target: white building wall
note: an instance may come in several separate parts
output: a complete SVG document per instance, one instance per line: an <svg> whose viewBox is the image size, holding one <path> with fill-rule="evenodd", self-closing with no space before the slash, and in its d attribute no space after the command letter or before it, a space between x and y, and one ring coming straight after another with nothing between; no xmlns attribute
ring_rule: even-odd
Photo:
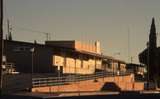
<svg viewBox="0 0 160 99"><path fill-rule="evenodd" d="M100 69L101 71L102 67L102 60L100 59L96 59L96 69Z"/></svg>
<svg viewBox="0 0 160 99"><path fill-rule="evenodd" d="M54 66L58 66L58 67L60 70L59 66L63 66L63 73L71 73L86 74L91 74L95 73L95 69L95 65L99 66L97 67L96 68L97 68L101 69L102 65L101 67L102 62L101 64L102 61L100 60L98 60L97 59L95 63L95 59L88 58L90 59L86 60L83 60L83 58L82 56L80 60L79 58L74 59L76 58L66 57L55 55L53 57L53 64Z"/></svg>
<svg viewBox="0 0 160 99"><path fill-rule="evenodd" d="M64 57L56 55L54 55L53 58L53 64L54 66L58 66L58 70L60 70L60 66L64 66Z"/></svg>

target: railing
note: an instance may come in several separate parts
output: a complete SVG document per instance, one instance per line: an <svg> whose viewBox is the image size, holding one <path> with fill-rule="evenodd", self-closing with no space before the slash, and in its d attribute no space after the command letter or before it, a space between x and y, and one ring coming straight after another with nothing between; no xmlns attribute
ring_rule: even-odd
<svg viewBox="0 0 160 99"><path fill-rule="evenodd" d="M17 74L19 72L16 72L16 68L14 64L15 63L6 63L5 62L4 67L3 73L6 74Z"/></svg>
<svg viewBox="0 0 160 99"><path fill-rule="evenodd" d="M29 74L16 74L18 75L14 74L16 75L11 74L9 75L8 73L7 75L3 75L3 80L2 85L3 85L2 89L4 93L6 93L20 91L24 90L31 87L31 75Z"/></svg>
<svg viewBox="0 0 160 99"><path fill-rule="evenodd" d="M107 77L111 77L116 75L120 75L121 76L131 74L130 72L118 72L120 73L114 72L97 72L96 74L88 75L71 75L58 77L54 77L38 78L33 78L32 81L32 86L35 87L50 86L62 85L71 83L76 82L88 80L93 80L99 78Z"/></svg>

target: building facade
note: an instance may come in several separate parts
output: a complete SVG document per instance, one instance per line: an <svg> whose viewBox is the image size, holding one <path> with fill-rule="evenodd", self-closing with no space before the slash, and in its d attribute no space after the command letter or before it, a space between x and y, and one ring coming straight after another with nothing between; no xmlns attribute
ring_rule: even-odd
<svg viewBox="0 0 160 99"><path fill-rule="evenodd" d="M53 65L58 67L58 70L62 70L64 74L75 74L73 73L80 74L91 74L95 73L95 70L98 69L102 70L102 58L100 50L100 43L98 41L93 44L94 45L90 44L82 43L83 42L72 40L74 41L48 41L47 40L46 45L53 46L55 46L69 48L74 49L70 52L62 51L56 51L53 56Z"/></svg>
<svg viewBox="0 0 160 99"><path fill-rule="evenodd" d="M48 73L75 74L79 74L83 75L88 74L93 74L97 71L105 71L103 70L110 72L121 71L125 71L125 62L115 59L111 57L105 56L101 54L100 42L98 41L94 43L96 44L88 44L73 40L74 41L46 41L45 44L31 43L18 41L8 40L4 40L4 54L6 58L6 63L12 63L14 66L16 71L20 72L21 73Z"/></svg>

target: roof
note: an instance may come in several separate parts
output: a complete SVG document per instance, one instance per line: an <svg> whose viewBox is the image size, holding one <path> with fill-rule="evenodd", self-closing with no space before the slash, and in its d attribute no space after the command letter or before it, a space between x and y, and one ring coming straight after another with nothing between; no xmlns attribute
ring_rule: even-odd
<svg viewBox="0 0 160 99"><path fill-rule="evenodd" d="M76 52L89 55L98 57L104 59L115 61L122 62L120 63L124 63L126 62L118 59L116 59L110 56L102 55L104 54L99 54L92 52L85 51L81 50L79 50L72 48L64 47L60 46L48 45L36 43L27 42L21 41L8 40L4 40L4 42L5 42L9 43L7 42L11 43L22 44L34 46L36 45L37 46L49 48L55 48L64 49L68 51L75 52Z"/></svg>
<svg viewBox="0 0 160 99"><path fill-rule="evenodd" d="M130 67L136 67L134 66L139 67L145 67L145 65L132 63L128 63L127 66Z"/></svg>
<svg viewBox="0 0 160 99"><path fill-rule="evenodd" d="M86 51L80 50L75 50L75 51L80 53L87 54L94 56L96 56L102 58L104 57L100 54L95 53Z"/></svg>
<svg viewBox="0 0 160 99"><path fill-rule="evenodd" d="M57 46L52 46L38 43L26 42L22 41L18 41L10 40L12 41L8 40L4 40L4 42L5 42L9 43L7 42L11 43L22 44L36 46L44 47L49 48L47 47L52 48L56 48L54 47L58 48L62 48L65 49L63 48L70 50L74 50L72 48L68 48Z"/></svg>
<svg viewBox="0 0 160 99"><path fill-rule="evenodd" d="M10 43L22 44L36 46L34 45L39 46L40 46L52 48L58 48L67 50L72 52L76 52L84 54L86 54L98 57L102 57L102 55L100 54L98 54L90 52L85 51L77 50L73 48L64 47L60 46L48 45L36 43L26 42L21 41L17 41L11 40L13 41L8 40L4 40L6 43L6 41Z"/></svg>
<svg viewBox="0 0 160 99"><path fill-rule="evenodd" d="M111 56L102 55L104 60L105 59L109 60L107 59L112 60L117 62L126 63L125 61L118 59L115 58Z"/></svg>

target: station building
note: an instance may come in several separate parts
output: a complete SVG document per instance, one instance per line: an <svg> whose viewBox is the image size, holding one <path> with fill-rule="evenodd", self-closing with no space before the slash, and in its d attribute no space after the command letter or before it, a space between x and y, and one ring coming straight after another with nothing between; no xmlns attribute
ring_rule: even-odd
<svg viewBox="0 0 160 99"><path fill-rule="evenodd" d="M12 64L15 70L21 73L58 73L56 72L63 74L79 74L83 75L88 74L93 74L97 71L109 71L107 72L115 71L113 72L120 71L126 71L126 67L125 69L126 64L125 62L102 54L99 41L96 41L95 44L89 44L74 40L70 40L50 41L46 41L45 44L39 44L35 42L33 43L19 41L9 40L4 40L4 55L6 58L6 62L3 63L6 64L6 68L7 68L7 64Z"/></svg>

